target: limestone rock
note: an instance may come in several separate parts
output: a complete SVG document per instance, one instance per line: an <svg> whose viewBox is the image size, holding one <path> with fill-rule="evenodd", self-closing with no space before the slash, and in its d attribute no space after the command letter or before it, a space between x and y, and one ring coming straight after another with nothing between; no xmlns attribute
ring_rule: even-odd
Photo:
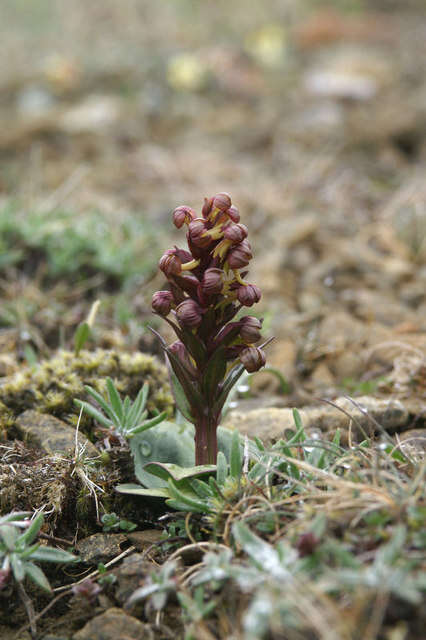
<svg viewBox="0 0 426 640"><path fill-rule="evenodd" d="M63 455L75 450L75 428L70 426L64 422L53 416L46 414L41 414L34 410L27 410L18 417L16 421L16 427L21 438L25 441L40 447L50 454L59 453ZM90 457L96 457L99 453L95 446L82 435L78 433L78 441L81 446L85 446L85 452Z"/></svg>
<svg viewBox="0 0 426 640"><path fill-rule="evenodd" d="M99 532L79 541L76 546L81 562L97 565L100 562L104 563L119 555L123 550L121 545L125 543L127 539L126 535L121 533L113 534L108 534Z"/></svg>
<svg viewBox="0 0 426 640"><path fill-rule="evenodd" d="M347 430L351 419L343 411L351 415L353 432L358 434L359 424L367 434L379 429L377 423L386 430L392 432L402 428L407 424L409 417L409 411L402 401L387 398L381 399L368 396L356 398L354 405L348 398L340 397L333 402L344 411L326 404L318 407L307 407L299 411L304 426L307 431L314 429L320 429L324 432L334 432L338 429ZM292 409L286 408L269 408L265 409L258 409L244 413L240 411L232 411L225 417L224 426L237 429L242 433L252 437L256 436L266 440L283 438L287 429L294 429L294 423Z"/></svg>
<svg viewBox="0 0 426 640"><path fill-rule="evenodd" d="M128 615L118 608L111 608L89 621L80 631L73 635L73 640L116 640L120 639L131 640L149 640L154 637L149 627L132 616Z"/></svg>

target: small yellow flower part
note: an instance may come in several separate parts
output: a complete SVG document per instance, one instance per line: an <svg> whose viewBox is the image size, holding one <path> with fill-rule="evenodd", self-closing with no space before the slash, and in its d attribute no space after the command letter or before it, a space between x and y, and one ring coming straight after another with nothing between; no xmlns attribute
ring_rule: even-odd
<svg viewBox="0 0 426 640"><path fill-rule="evenodd" d="M195 259L185 263L183 263L181 269L183 271L187 270L191 270L195 268L200 264L200 260L196 259Z"/></svg>

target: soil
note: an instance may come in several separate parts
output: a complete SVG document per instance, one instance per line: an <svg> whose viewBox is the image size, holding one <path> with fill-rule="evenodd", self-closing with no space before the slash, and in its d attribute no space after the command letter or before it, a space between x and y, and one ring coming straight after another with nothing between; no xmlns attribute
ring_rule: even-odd
<svg viewBox="0 0 426 640"><path fill-rule="evenodd" d="M34 409L74 427L73 410L55 407L57 387L35 393L32 372L36 362L52 360L60 349L72 350L75 330L97 298L102 301L91 338L85 348L130 356L138 351L158 357L159 349L145 325L151 322L150 295L163 285L155 263L165 249L185 239L172 226L170 212L182 203L200 210L204 196L229 191L249 231L255 257L248 277L262 288L262 299L254 313L264 318L264 334L276 336L268 349L269 370L251 379L249 400L242 391L227 421L253 436L260 419L262 437L277 438L286 416L272 412L304 407L311 428L331 432L330 414L319 416L322 398L345 402L344 396L371 398L370 414L380 423L391 402L403 407L388 433L414 433L422 449L426 410L426 39L426 14L423 1L327 2L265 0L249 9L242 0L215 3L122 1L30 3L3 0L1 8L0 117L0 390L20 378L11 397L0 397L0 511L45 508L45 535L66 540L72 545L101 531L93 496L74 471L72 449L59 460L41 439L31 440L15 425L18 414ZM124 554L114 573L116 582L105 586L99 598L85 603L78 595L63 596L38 620L39 640L101 638L168 638L184 632L174 603L162 624L137 620L123 605L152 566L163 562L170 551L154 532L147 544L124 532L115 532L102 541L103 564ZM104 506L138 525L138 531L163 532L158 505L118 497L112 490L116 483L133 481L127 453L114 446L109 459L94 475L107 495ZM25 614L12 588L0 592L0 638L30 638ZM117 235L101 260L89 241L106 226ZM135 240L120 224L142 225L147 235L128 258L123 249ZM81 577L81 567L73 576L59 569L47 571L54 589ZM62 240L83 226L70 256L61 262ZM31 216L53 226L52 236L24 228ZM164 407L171 405L161 374L153 379ZM37 612L52 601L34 590L31 594ZM86 573L97 569L98 556L84 563ZM100 443L89 424L85 435ZM54 224L62 225L62 234L54 235ZM140 273L131 268L141 260Z"/></svg>

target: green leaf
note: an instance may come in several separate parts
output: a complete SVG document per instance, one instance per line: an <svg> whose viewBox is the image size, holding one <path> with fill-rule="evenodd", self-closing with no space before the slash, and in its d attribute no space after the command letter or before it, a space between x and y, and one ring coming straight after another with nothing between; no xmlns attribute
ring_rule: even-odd
<svg viewBox="0 0 426 640"><path fill-rule="evenodd" d="M216 350L209 360L206 366L203 377L203 387L209 402L212 402L217 392L219 384L221 383L225 375L227 366L225 358L225 347L222 346Z"/></svg>
<svg viewBox="0 0 426 640"><path fill-rule="evenodd" d="M178 409L185 419L192 423L195 423L195 419L192 415L191 411L191 407L188 401L184 390L171 366L169 368L169 372L172 389L173 394L176 405Z"/></svg>
<svg viewBox="0 0 426 640"><path fill-rule="evenodd" d="M223 485L226 479L228 472L228 464L225 456L223 452L219 450L217 457L217 464L216 479L219 486Z"/></svg>
<svg viewBox="0 0 426 640"><path fill-rule="evenodd" d="M145 382L138 394L129 412L128 417L129 423L136 423L140 422L142 414L146 404L147 398L149 391L149 384Z"/></svg>
<svg viewBox="0 0 426 640"><path fill-rule="evenodd" d="M168 487L171 498L177 501L181 504L185 506L185 511L190 511L202 513L209 513L210 510L206 502L204 502L201 500L197 499L197 495L192 491L183 490L174 483L171 478L168 482ZM169 504L168 500L166 504Z"/></svg>
<svg viewBox="0 0 426 640"><path fill-rule="evenodd" d="M172 480L177 483L186 480L212 474L216 472L216 465L199 465L192 467L181 467L175 464L151 462L145 465L144 468L147 472L157 476L166 481Z"/></svg>
<svg viewBox="0 0 426 640"><path fill-rule="evenodd" d="M238 431L235 431L232 438L231 450L230 463L230 476L236 479L240 478L242 469L242 463L240 447L240 440Z"/></svg>
<svg viewBox="0 0 426 640"><path fill-rule="evenodd" d="M141 433L155 426L166 419L167 413L168 412L164 411L151 419L151 420L146 421L142 424L137 426L130 429L127 429L124 435L127 437Z"/></svg>
<svg viewBox="0 0 426 640"><path fill-rule="evenodd" d="M107 377L106 382L107 389L109 397L110 404L115 413L118 417L121 424L123 423L124 413L123 405L119 394L111 378Z"/></svg>
<svg viewBox="0 0 426 640"><path fill-rule="evenodd" d="M192 330L183 328L181 329L182 337L182 342L184 343L192 357L194 358L197 364L202 366L205 361L207 353L204 345L192 331Z"/></svg>
<svg viewBox="0 0 426 640"><path fill-rule="evenodd" d="M43 523L44 517L42 513L39 513L32 521L30 525L26 531L20 535L17 541L17 545L24 546L29 545L37 536L40 530Z"/></svg>
<svg viewBox="0 0 426 640"><path fill-rule="evenodd" d="M214 493L210 487L207 483L199 479L195 479L190 482L190 486L200 499L207 499L213 497Z"/></svg>
<svg viewBox="0 0 426 640"><path fill-rule="evenodd" d="M244 372L245 371L244 366L241 364L235 366L229 373L224 382L219 396L215 404L215 410L220 411L225 403L226 399L233 387Z"/></svg>
<svg viewBox="0 0 426 640"><path fill-rule="evenodd" d="M80 323L74 335L74 351L76 356L78 356L80 351L83 347L89 338L91 334L91 329L87 321Z"/></svg>
<svg viewBox="0 0 426 640"><path fill-rule="evenodd" d="M177 357L172 352L168 351L166 360L172 369L176 377L179 384L177 390L175 387L175 381L172 376L172 380L175 392L180 392L181 388L184 394L186 403L182 406L185 408L185 404L191 408L190 415L192 415L193 407L199 412L203 410L204 401L200 392L196 381L190 379L186 370ZM180 395L176 402L181 402ZM182 411L183 415L186 414Z"/></svg>
<svg viewBox="0 0 426 640"><path fill-rule="evenodd" d="M92 405L84 401L78 399L74 399L74 403L79 406L82 407L85 412L100 423L109 428L114 426L113 422L98 410Z"/></svg>
<svg viewBox="0 0 426 640"><path fill-rule="evenodd" d="M85 385L85 389L89 395L90 395L95 399L105 412L110 418L114 425L118 426L120 425L120 421L118 416L103 396L90 386Z"/></svg>
<svg viewBox="0 0 426 640"><path fill-rule="evenodd" d="M140 485L128 483L129 484L121 484L116 486L115 489L118 493L151 497L168 498L170 494L167 487L147 488L141 487Z"/></svg>
<svg viewBox="0 0 426 640"><path fill-rule="evenodd" d="M50 593L52 590L50 585L45 575L41 569L37 566L31 562L27 562L25 565L25 575L27 576L36 584L42 589Z"/></svg>
<svg viewBox="0 0 426 640"><path fill-rule="evenodd" d="M10 562L14 577L16 581L20 582L24 579L25 575L25 571L24 564L19 555L15 553L11 553L9 557L10 558Z"/></svg>
<svg viewBox="0 0 426 640"><path fill-rule="evenodd" d="M0 526L0 537L3 541L8 550L12 550L15 548L16 542L19 536L19 533L16 527L8 524L4 524Z"/></svg>
<svg viewBox="0 0 426 640"><path fill-rule="evenodd" d="M45 546L41 546L31 555L31 559L44 562L65 563L78 562L79 558L70 553L63 550Z"/></svg>

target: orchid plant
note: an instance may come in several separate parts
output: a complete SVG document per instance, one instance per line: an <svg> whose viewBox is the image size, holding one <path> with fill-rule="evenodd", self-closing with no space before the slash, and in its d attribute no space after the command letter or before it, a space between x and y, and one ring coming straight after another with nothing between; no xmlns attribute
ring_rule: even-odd
<svg viewBox="0 0 426 640"><path fill-rule="evenodd" d="M226 398L244 371L253 373L265 365L266 357L262 349L269 341L256 347L261 338L262 320L250 315L235 318L243 307L251 307L260 300L261 292L257 286L246 281L247 267L252 257L252 250L247 238L248 232L246 226L240 223L240 215L227 193L220 193L211 198L206 198L200 216L189 206L180 206L173 211L173 222L178 229L187 226L187 250L174 247L166 251L159 261L159 267L168 280L168 289L155 292L152 301L152 311L165 319L175 332L177 340L168 346L155 330L164 350L177 406L186 419L195 425L195 465L216 464L217 455L217 430Z"/></svg>

